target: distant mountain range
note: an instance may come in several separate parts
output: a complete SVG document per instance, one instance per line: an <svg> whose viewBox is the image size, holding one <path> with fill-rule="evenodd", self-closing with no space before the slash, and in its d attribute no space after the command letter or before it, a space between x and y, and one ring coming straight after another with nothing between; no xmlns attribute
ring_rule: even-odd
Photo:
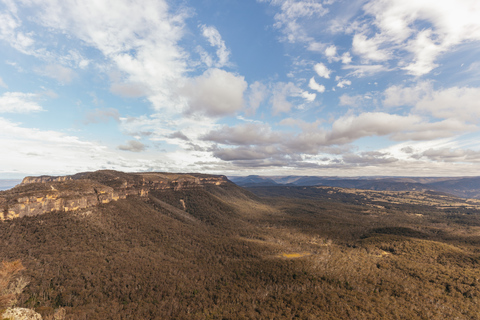
<svg viewBox="0 0 480 320"><path fill-rule="evenodd" d="M14 179L0 179L0 191L5 190L11 189L12 188L18 184L19 184L23 181L22 180Z"/></svg>
<svg viewBox="0 0 480 320"><path fill-rule="evenodd" d="M268 176L251 175L247 176L232 176L228 178L236 184L243 187L254 187L277 186L324 186L348 188L383 191L424 191L429 190L447 193L464 198L475 198L480 199L480 177L356 177L352 178L338 177L312 176Z"/></svg>

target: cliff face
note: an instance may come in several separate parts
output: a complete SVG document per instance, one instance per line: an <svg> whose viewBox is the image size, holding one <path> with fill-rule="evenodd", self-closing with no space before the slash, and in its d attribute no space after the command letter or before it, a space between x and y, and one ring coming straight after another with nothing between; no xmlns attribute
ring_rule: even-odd
<svg viewBox="0 0 480 320"><path fill-rule="evenodd" d="M20 185L12 189L0 193L0 220L42 214L54 211L74 211L125 198L132 195L146 197L151 190L180 190L192 188L202 188L208 185L223 185L229 183L228 179L224 176L219 176L196 174L143 173L126 173L107 170L83 173L70 176L54 177L49 176L33 177L26 177Z"/></svg>

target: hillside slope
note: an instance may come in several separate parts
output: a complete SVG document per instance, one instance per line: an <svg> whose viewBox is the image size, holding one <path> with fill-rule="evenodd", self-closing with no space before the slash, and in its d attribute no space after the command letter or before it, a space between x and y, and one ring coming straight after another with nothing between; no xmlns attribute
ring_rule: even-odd
<svg viewBox="0 0 480 320"><path fill-rule="evenodd" d="M473 319L480 313L480 292L479 211L473 207L466 211L439 210L434 206L396 203L393 207L377 206L374 201L362 203L355 193L344 192L336 198L330 193L305 193L286 198L282 194L260 197L217 176L201 176L189 175L212 183L191 184L187 187L150 188L147 195L132 193L124 198L74 210L60 210L6 220L0 223L0 257L5 260L21 259L26 268L25 274L30 280L30 284L19 298L19 306L33 308L47 317L61 306L67 311L67 319L392 319ZM84 183L91 181L119 192L131 180L137 186L139 176L108 171L81 175ZM38 182L23 185L26 191L52 183L69 184L71 180Z"/></svg>

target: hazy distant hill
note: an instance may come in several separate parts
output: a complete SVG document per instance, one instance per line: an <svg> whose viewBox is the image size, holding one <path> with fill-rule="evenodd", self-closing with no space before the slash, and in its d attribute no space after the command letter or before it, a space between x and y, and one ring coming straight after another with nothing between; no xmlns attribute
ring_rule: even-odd
<svg viewBox="0 0 480 320"><path fill-rule="evenodd" d="M0 179L0 191L4 190L8 190L8 189L12 188L18 184L20 184L22 180L14 179Z"/></svg>
<svg viewBox="0 0 480 320"><path fill-rule="evenodd" d="M293 176L277 177L279 176L266 177L258 176L236 177L230 177L230 180L240 186L246 187L284 185L301 186L326 186L346 188L385 191L416 191L429 190L448 193L459 197L480 199L480 177L365 177L355 178L333 177L301 176Z"/></svg>
<svg viewBox="0 0 480 320"><path fill-rule="evenodd" d="M242 177L230 177L229 179L236 184L240 186L272 186L280 184L276 182L273 179L256 175L248 175L250 176Z"/></svg>

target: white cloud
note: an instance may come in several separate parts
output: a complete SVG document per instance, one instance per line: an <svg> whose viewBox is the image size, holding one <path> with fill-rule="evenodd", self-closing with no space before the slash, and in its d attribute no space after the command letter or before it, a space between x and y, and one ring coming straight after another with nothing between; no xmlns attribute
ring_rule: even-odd
<svg viewBox="0 0 480 320"><path fill-rule="evenodd" d="M281 29L285 36L285 40L292 43L299 42L309 42L312 40L302 23L304 19L308 19L314 17L320 17L326 14L329 11L323 7L322 4L311 1L281 0L274 0L270 2L273 5L280 6L281 11L275 15L275 27Z"/></svg>
<svg viewBox="0 0 480 320"><path fill-rule="evenodd" d="M325 49L326 45L323 43L315 41L310 41L308 44L307 50L320 53L323 53Z"/></svg>
<svg viewBox="0 0 480 320"><path fill-rule="evenodd" d="M304 91L299 88L294 84L290 82L286 83L281 82L274 85L271 100L272 107L272 111L275 116L281 113L288 113L294 105L287 98L294 97L301 97L309 101L309 96L305 96Z"/></svg>
<svg viewBox="0 0 480 320"><path fill-rule="evenodd" d="M171 12L165 0L146 0L139 3L133 3L127 0L108 0L100 2L95 0L88 0L80 2L69 0L33 0L23 3L32 13L30 19L47 28L52 32L66 34L79 40L84 44L97 50L105 57L108 63L112 62L125 76L122 83L142 84L150 92L148 97L156 110L175 114L179 109L174 107L179 104L176 97L177 87L182 81L186 71L186 62L187 56L178 44L183 35L184 23L187 11ZM79 62L78 67L84 66L86 62Z"/></svg>
<svg viewBox="0 0 480 320"><path fill-rule="evenodd" d="M427 122L417 115L410 115L404 116L379 112L368 112L355 116L351 115L342 117L334 121L331 132L329 133L328 140L329 144L342 144L349 143L362 137L373 136L385 136L390 135L393 140L429 140L454 136L460 133L471 131L476 128L473 126L467 126L457 120L445 120L437 122Z"/></svg>
<svg viewBox="0 0 480 320"><path fill-rule="evenodd" d="M247 84L243 77L218 69L209 69L202 75L188 81L185 86L181 89L181 93L188 99L188 106L187 113L198 113L214 117L223 116L233 114L244 107L244 103L243 96L244 92L247 88Z"/></svg>
<svg viewBox="0 0 480 320"><path fill-rule="evenodd" d="M442 148L438 149L430 148L420 153L414 154L413 153L412 157L419 159L423 157L433 161L442 162L480 162L480 151L476 151L468 149L462 149Z"/></svg>
<svg viewBox="0 0 480 320"><path fill-rule="evenodd" d="M442 138L447 138L451 137L467 132L471 132L477 130L476 126L472 125L467 125L461 121L454 119L448 119L440 121L431 123L420 123L413 125L409 128L405 128L404 132L398 132L392 135L392 140L403 141L407 140L418 141L423 141L434 140Z"/></svg>
<svg viewBox="0 0 480 320"><path fill-rule="evenodd" d="M58 64L51 64L45 66L41 68L37 68L36 71L40 74L54 79L63 84L68 84L76 77L76 73L71 69Z"/></svg>
<svg viewBox="0 0 480 320"><path fill-rule="evenodd" d="M325 92L325 86L321 85L316 82L314 77L312 77L309 81L309 88L318 92L321 93Z"/></svg>
<svg viewBox="0 0 480 320"><path fill-rule="evenodd" d="M472 123L480 123L480 88L458 87L454 87L445 89L432 92L431 94L422 98L416 105L415 109L422 112L427 112L437 118L450 119L458 119Z"/></svg>
<svg viewBox="0 0 480 320"><path fill-rule="evenodd" d="M346 53L342 54L341 59L342 63L347 64L349 64L352 60L352 58L349 52L344 52Z"/></svg>
<svg viewBox="0 0 480 320"><path fill-rule="evenodd" d="M100 168L121 169L122 167L118 165L106 165L111 161L120 162L121 158L107 151L105 147L94 143L83 141L77 137L54 131L46 131L33 128L26 128L17 123L14 123L0 117L0 148L4 154L8 154L8 157L0 157L0 172L15 172L39 174L70 174L78 172L96 170ZM133 160L129 165L134 166Z"/></svg>
<svg viewBox="0 0 480 320"><path fill-rule="evenodd" d="M222 39L221 35L215 27L202 25L201 28L203 36L207 39L211 46L218 48L216 52L218 58L218 62L214 65L217 67L223 67L229 63L229 59L230 51L226 47L225 43Z"/></svg>
<svg viewBox="0 0 480 320"><path fill-rule="evenodd" d="M400 51L407 50L413 57L408 56L398 65L404 65L405 70L412 75L419 76L428 73L437 66L435 62L439 55L452 49L459 44L480 40L480 21L478 17L480 13L480 6L477 0L439 1L423 0L413 1L393 0L389 1L375 0L368 3L364 6L365 12L375 18L375 24L379 30L373 38L368 39L364 36L357 38L358 42L356 46L358 53L372 60L381 61L385 60L389 55L385 52L370 49L365 44L371 43L373 49L379 46L388 47L394 50Z"/></svg>
<svg viewBox="0 0 480 320"><path fill-rule="evenodd" d="M420 82L415 85L410 87L396 86L391 86L385 90L385 98L383 102L385 107L410 106L416 112L427 114L439 119L455 119L470 123L479 123L480 115L480 87L453 87L444 89L434 90L432 83L428 82Z"/></svg>
<svg viewBox="0 0 480 320"><path fill-rule="evenodd" d="M195 50L200 56L201 62L207 66L209 68L213 67L214 63L213 59L209 53L202 47L201 46L197 46L195 49Z"/></svg>
<svg viewBox="0 0 480 320"><path fill-rule="evenodd" d="M316 65L315 63L314 69L319 76L325 78L330 78L330 76L331 70L330 70L322 63L317 63Z"/></svg>
<svg viewBox="0 0 480 320"><path fill-rule="evenodd" d="M412 87L398 86L394 85L387 88L384 93L385 97L383 105L387 107L394 107L407 105L408 106L413 106L424 96L429 93L433 91L432 83L428 82L421 82Z"/></svg>
<svg viewBox="0 0 480 320"><path fill-rule="evenodd" d="M387 70L383 65L344 65L341 69L348 70L353 70L346 76L351 76L360 77L369 76Z"/></svg>
<svg viewBox="0 0 480 320"><path fill-rule="evenodd" d="M269 145L279 143L283 138L282 133L272 131L269 125L253 123L247 123L232 127L224 126L217 130L213 130L202 137L203 140L211 141L217 143L228 145Z"/></svg>
<svg viewBox="0 0 480 320"><path fill-rule="evenodd" d="M421 118L413 115L405 116L394 115L386 113L376 112L372 113L368 112L355 116L344 116L334 121L331 132L328 140L333 144L343 144L351 142L362 137L373 136L384 136L411 128L412 126L421 122Z"/></svg>
<svg viewBox="0 0 480 320"><path fill-rule="evenodd" d="M249 115L253 115L256 111L262 102L266 99L268 95L267 88L265 85L260 82L256 81L249 86L248 102L249 102L248 107L245 112Z"/></svg>
<svg viewBox="0 0 480 320"><path fill-rule="evenodd" d="M123 97L131 97L129 98L141 97L147 95L148 90L145 86L144 84L138 83L120 83L116 82L111 85L110 90L113 93L119 95Z"/></svg>
<svg viewBox="0 0 480 320"><path fill-rule="evenodd" d="M371 61L375 61L375 62L388 60L390 56L386 51L378 48L379 45L382 41L377 37L368 39L365 35L361 34L356 34L353 38L352 46L353 52L360 56L368 63Z"/></svg>
<svg viewBox="0 0 480 320"><path fill-rule="evenodd" d="M343 94L343 95L339 97L339 105L342 106L350 106L357 107L363 104L364 100L364 96L360 95L356 95L352 96L345 94Z"/></svg>
<svg viewBox="0 0 480 320"><path fill-rule="evenodd" d="M301 93L301 97L305 99L308 102L313 102L315 100L316 96L316 94L314 93L310 93L306 91L304 91Z"/></svg>
<svg viewBox="0 0 480 320"><path fill-rule="evenodd" d="M21 52L27 54L32 54L32 48L34 44L34 41L29 34L26 34L18 30L21 26L21 22L17 19L11 14L7 12L2 12L4 13L0 13L0 39L5 41L9 43L12 47ZM13 4L10 10L17 8Z"/></svg>
<svg viewBox="0 0 480 320"><path fill-rule="evenodd" d="M344 88L346 86L347 86L351 85L351 81L346 79L344 79L340 80L337 84L337 87Z"/></svg>
<svg viewBox="0 0 480 320"><path fill-rule="evenodd" d="M0 113L27 113L34 112L43 111L43 109L36 101L39 95L31 93L11 92L5 92L0 98Z"/></svg>
<svg viewBox="0 0 480 320"><path fill-rule="evenodd" d="M329 61L335 60L337 56L337 49L335 45L331 45L325 49L325 54Z"/></svg>
<svg viewBox="0 0 480 320"><path fill-rule="evenodd" d="M99 123L106 123L111 119L112 119L118 122L120 121L120 116L118 110L113 108L109 108L107 109L96 109L93 111L88 112L85 117L84 124Z"/></svg>
<svg viewBox="0 0 480 320"><path fill-rule="evenodd" d="M403 69L407 70L409 74L416 76L420 76L428 73L432 70L438 66L438 64L434 63L435 60L440 53L446 49L437 45L434 39L432 39L432 31L429 29L419 32L416 38L408 42L407 49L413 53L416 58L414 62L407 65Z"/></svg>
<svg viewBox="0 0 480 320"><path fill-rule="evenodd" d="M7 88L9 87L5 84L5 83L1 77L0 78L0 87Z"/></svg>

